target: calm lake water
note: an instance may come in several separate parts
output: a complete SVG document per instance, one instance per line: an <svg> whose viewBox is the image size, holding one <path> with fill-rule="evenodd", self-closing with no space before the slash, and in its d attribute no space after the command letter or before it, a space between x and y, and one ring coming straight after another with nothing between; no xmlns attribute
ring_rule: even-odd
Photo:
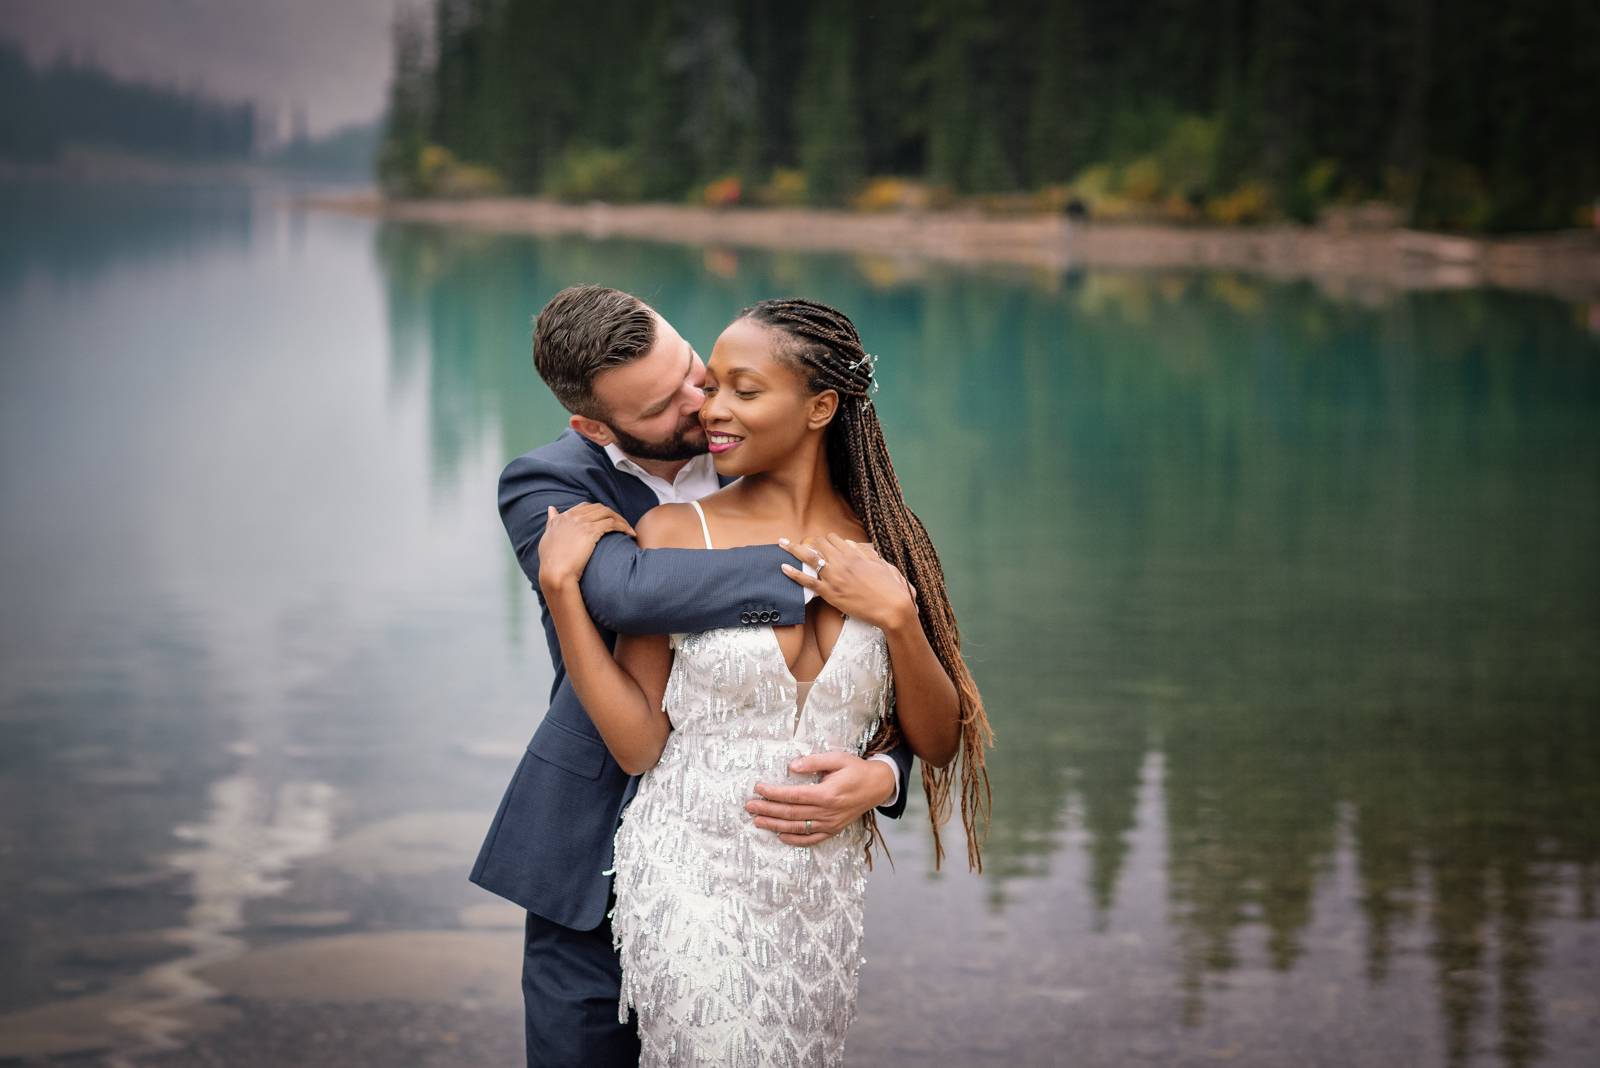
<svg viewBox="0 0 1600 1068"><path fill-rule="evenodd" d="M12 188L0 195L0 859L0 1057L115 1064L520 1064L520 913L465 881L502 789L542 713L550 676L535 600L498 523L493 490L503 463L556 435L564 418L530 369L530 317L563 284L598 280L645 296L704 352L739 307L763 296L807 295L845 308L880 359L880 409L907 493L941 549L969 656L997 731L987 872L933 871L923 807L889 830L896 865L873 873L862 994L850 1042L852 1064L1574 1065L1600 1063L1600 357L1591 308L1490 291L1395 295L1196 272L1043 274L866 258L479 235L295 211L277 191Z"/></svg>

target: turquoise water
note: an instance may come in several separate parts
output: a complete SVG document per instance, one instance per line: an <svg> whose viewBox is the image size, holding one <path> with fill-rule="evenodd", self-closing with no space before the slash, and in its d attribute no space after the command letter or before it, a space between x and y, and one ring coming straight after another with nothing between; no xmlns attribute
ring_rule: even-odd
<svg viewBox="0 0 1600 1068"><path fill-rule="evenodd" d="M894 260L470 234L293 210L278 190L9 190L1 255L0 538L0 918L0 1032L38 1034L38 1009L63 1006L105 1031L94 1049L177 1065L249 1030L185 1014L210 1002L279 1021L284 1042L310 1014L351 1035L373 1025L343 997L274 991L269 953L398 944L422 931L477 935L507 955L510 979L397 993L374 977L371 1000L468 1018L441 1063L498 1063L518 1054L515 921L464 876L541 707L550 675L534 602L494 514L494 482L504 461L555 436L564 420L530 369L530 316L562 284L598 280L645 296L704 352L739 307L767 295L809 295L849 311L879 362L879 406L907 494L941 549L966 648L995 725L994 814L983 875L932 871L923 810L890 830L895 865L874 872L854 1062L1578 1065L1600 1053L1600 342L1590 308L1492 291L1377 295L1203 272L1028 272ZM366 1063L351 1045L285 1050L306 1062ZM109 1003L144 1007L137 1022L105 1024ZM444 1040L422 1036L398 1055L419 1063Z"/></svg>

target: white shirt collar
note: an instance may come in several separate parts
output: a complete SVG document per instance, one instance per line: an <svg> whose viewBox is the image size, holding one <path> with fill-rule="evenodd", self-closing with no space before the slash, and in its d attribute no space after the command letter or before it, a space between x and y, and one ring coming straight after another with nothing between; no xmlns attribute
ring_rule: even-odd
<svg viewBox="0 0 1600 1068"><path fill-rule="evenodd" d="M721 488L710 453L700 454L685 463L671 483L649 472L624 453L614 441L602 447L615 468L641 480L656 494L659 503L681 503L702 498Z"/></svg>

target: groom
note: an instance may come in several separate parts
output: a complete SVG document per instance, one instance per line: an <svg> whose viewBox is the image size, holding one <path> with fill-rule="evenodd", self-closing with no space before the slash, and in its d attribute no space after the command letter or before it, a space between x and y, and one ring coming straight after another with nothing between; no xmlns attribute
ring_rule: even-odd
<svg viewBox="0 0 1600 1068"><path fill-rule="evenodd" d="M500 475L499 512L524 571L538 594L538 546L551 504L563 513L586 502L606 506L577 512L597 544L580 584L588 608L610 646L618 633L686 633L739 625L800 624L809 592L783 575L778 565L795 559L774 545L718 551L637 548L629 526L657 504L698 499L720 488L698 417L706 368L693 347L647 304L621 291L590 285L564 289L545 306L536 320L533 359L541 377L570 414L569 429L553 442L514 459ZM637 1065L639 1048L635 1029L617 1022L620 969L609 922L613 834L638 782L614 762L566 677L557 637L547 609L542 618L555 671L551 701L503 798L469 878L526 909L523 985L528 1065ZM905 745L867 760L841 752L812 754L793 761L791 772L823 776L817 784L788 786L752 782L748 810L754 823L798 848L813 846L874 808L894 819L903 812L911 755Z"/></svg>

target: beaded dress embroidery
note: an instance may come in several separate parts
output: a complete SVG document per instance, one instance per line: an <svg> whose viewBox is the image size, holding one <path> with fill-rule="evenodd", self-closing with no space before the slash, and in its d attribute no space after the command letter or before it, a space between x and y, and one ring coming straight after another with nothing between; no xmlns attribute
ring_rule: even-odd
<svg viewBox="0 0 1600 1068"><path fill-rule="evenodd" d="M830 749L861 754L888 708L892 687L886 638L879 629L847 616L832 650L803 702L771 626L744 626L671 637L676 656L662 703L674 727L656 766L645 773L616 833L613 932L623 967L619 1020L637 1011L642 1065L790 1066L839 1065L858 986L865 886L865 829L859 821L813 848L790 847L754 824L744 807L756 782L813 783L817 777L791 775L786 768L794 757Z"/></svg>

